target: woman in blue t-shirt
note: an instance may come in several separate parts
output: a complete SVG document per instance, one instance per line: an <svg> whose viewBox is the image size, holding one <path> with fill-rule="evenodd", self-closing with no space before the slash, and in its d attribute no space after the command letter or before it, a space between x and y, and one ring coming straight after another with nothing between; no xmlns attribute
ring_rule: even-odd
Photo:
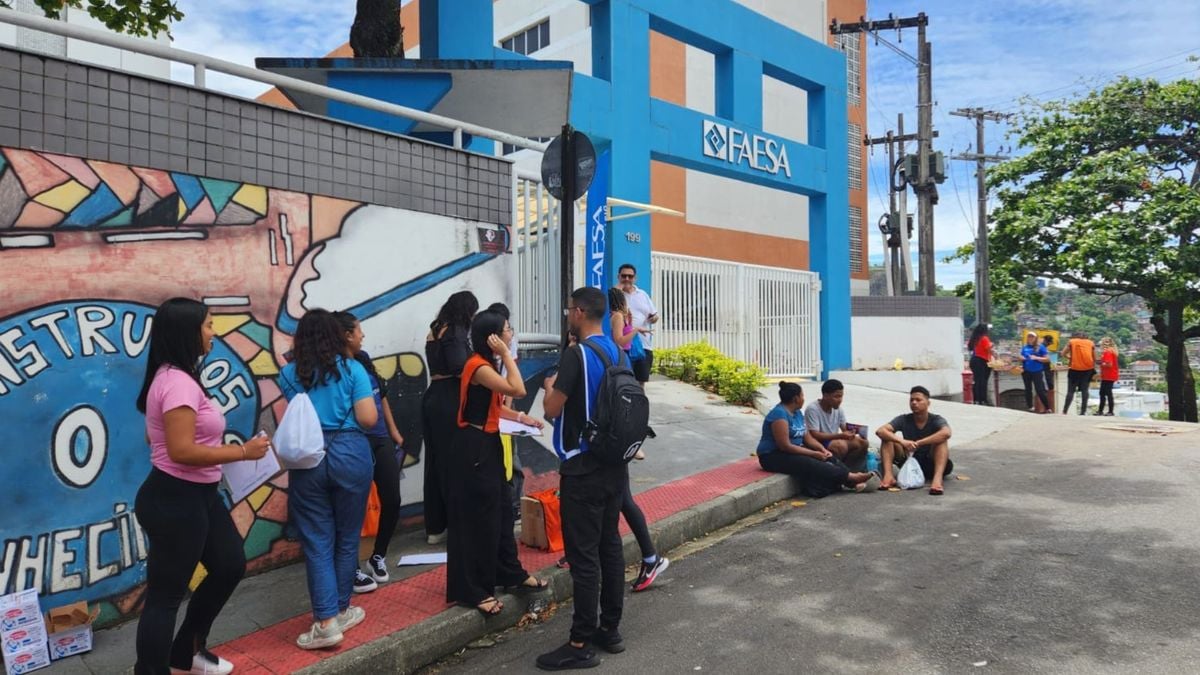
<svg viewBox="0 0 1200 675"><path fill-rule="evenodd" d="M362 365L346 356L346 337L337 320L328 310L312 309L299 320L293 342L293 361L280 372L281 389L289 401L302 391L307 393L315 409L325 436L325 456L316 467L289 471L289 518L297 527L306 562L307 581L315 623L295 641L303 649L327 648L343 641L343 632L363 621L366 610L349 604L357 561L359 540L373 473L374 458L364 430L374 427L379 420L368 375Z"/></svg>
<svg viewBox="0 0 1200 675"><path fill-rule="evenodd" d="M757 450L760 466L767 471L790 474L800 479L802 492L813 498L825 497L844 486L860 492L878 487L878 476L872 472L852 472L808 433L805 427L803 412L804 398L801 385L790 382L781 382L779 386L780 403L768 413L763 423L762 434Z"/></svg>
<svg viewBox="0 0 1200 675"><path fill-rule="evenodd" d="M1048 366L1050 361L1047 348L1039 343L1035 332L1030 331L1026 335L1026 343L1021 350L1022 363L1023 368L1022 373L1027 409L1031 412L1036 412L1033 400L1033 391L1036 389L1038 399L1042 406L1042 413L1051 413L1052 409L1047 394L1043 372Z"/></svg>

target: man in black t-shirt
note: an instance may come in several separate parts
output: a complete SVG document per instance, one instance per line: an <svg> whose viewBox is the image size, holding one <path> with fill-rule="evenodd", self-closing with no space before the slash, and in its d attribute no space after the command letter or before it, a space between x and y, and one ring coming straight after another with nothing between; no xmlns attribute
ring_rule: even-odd
<svg viewBox="0 0 1200 675"><path fill-rule="evenodd" d="M929 391L921 386L914 386L910 392L909 402L911 413L898 416L877 430L876 434L881 440L881 463L884 472L880 490L896 486L893 462L911 456L918 461L925 476L930 478L929 495L940 495L944 493L944 477L953 471L953 463L949 458L948 440L951 436L951 428L943 417L929 413L930 397Z"/></svg>
<svg viewBox="0 0 1200 675"><path fill-rule="evenodd" d="M582 436L594 406L604 368L599 358L588 348L576 344L563 352L557 375L546 379L543 407L547 419L554 421L554 448L561 461L559 497L565 553L573 583L574 614L568 643L537 658L537 667L548 670L590 668L600 663L589 643L614 654L625 650L618 628L623 609L624 559L618 523L628 473L625 464L602 464L589 452ZM620 358L620 348L603 333L602 326L608 299L599 289L587 287L573 291L565 309L573 334L603 350L615 364Z"/></svg>

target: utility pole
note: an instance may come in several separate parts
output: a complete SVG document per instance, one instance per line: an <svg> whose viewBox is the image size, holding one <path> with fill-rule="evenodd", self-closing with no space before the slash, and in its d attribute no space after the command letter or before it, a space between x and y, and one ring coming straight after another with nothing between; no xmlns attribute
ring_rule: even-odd
<svg viewBox="0 0 1200 675"><path fill-rule="evenodd" d="M836 34L865 32L873 34L877 43L882 42L891 49L917 66L918 82L918 128L915 138L919 147L916 157L916 175L907 177L918 197L918 235L920 290L924 295L933 296L936 292L934 266L933 207L937 202L937 183L945 178L933 171L935 154L932 149L932 141L935 135L932 128L932 67L931 46L925 37L929 17L923 12L914 17L900 19L891 15L886 20L872 21L862 19L858 22L842 24L835 20L831 24L831 33ZM917 54L915 58L879 35L881 30L900 30L906 28L917 28L918 34Z"/></svg>
<svg viewBox="0 0 1200 675"><path fill-rule="evenodd" d="M985 121L1002 121L1008 119L1008 115L977 108L962 108L952 111L951 115L974 119L976 126L976 144L974 153L960 153L951 159L976 162L977 195L978 199L977 231L976 235L974 284L975 288L976 322L982 324L991 323L991 312L987 216L986 166L988 162L996 162L1008 159L1005 155L985 154Z"/></svg>
<svg viewBox="0 0 1200 675"><path fill-rule="evenodd" d="M907 175L897 184L895 178L900 169L905 167L905 142L920 140L918 135L904 133L904 116L900 113L897 117L897 133L889 130L884 137L864 138L863 143L867 146L887 144L889 164L888 172L889 212L886 224L887 230L889 255L885 257L885 263L890 260L889 293L895 295L904 295L912 288L913 282L909 249L909 234L907 206L907 188L910 181ZM938 134L935 130L931 135L936 138Z"/></svg>

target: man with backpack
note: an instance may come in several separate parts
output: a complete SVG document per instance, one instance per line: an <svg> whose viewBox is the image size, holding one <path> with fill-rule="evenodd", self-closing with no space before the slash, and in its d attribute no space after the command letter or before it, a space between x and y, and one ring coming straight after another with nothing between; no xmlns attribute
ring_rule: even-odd
<svg viewBox="0 0 1200 675"><path fill-rule="evenodd" d="M623 495L628 478L627 464L641 445L648 422L648 402L630 367L628 358L612 339L604 335L602 325L607 303L604 293L594 287L577 288L570 296L564 311L578 343L562 353L557 374L546 379L543 407L548 420L554 421L554 448L560 459L560 507L565 551L573 583L575 607L569 642L537 658L537 667L546 670L589 668L599 664L592 645L614 654L625 650L618 628L623 608L624 560L618 525Z"/></svg>

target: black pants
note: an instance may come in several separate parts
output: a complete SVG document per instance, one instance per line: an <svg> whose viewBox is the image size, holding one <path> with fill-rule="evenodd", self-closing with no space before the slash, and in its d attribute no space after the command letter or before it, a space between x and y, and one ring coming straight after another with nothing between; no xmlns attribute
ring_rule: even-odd
<svg viewBox="0 0 1200 675"><path fill-rule="evenodd" d="M809 456L786 453L777 450L773 452L758 455L760 466L766 471L789 474L799 479L801 483L801 491L806 495L813 498L822 498L839 490L849 479L849 470L841 461L834 457L824 461Z"/></svg>
<svg viewBox="0 0 1200 675"><path fill-rule="evenodd" d="M1114 381L1102 380L1099 393L1100 401L1098 412L1103 413L1106 401L1108 405L1108 411L1111 415L1114 412L1115 400L1113 395Z"/></svg>
<svg viewBox="0 0 1200 675"><path fill-rule="evenodd" d="M986 360L976 355L972 355L969 363L973 376L973 403L977 405L988 405L988 387L991 370L987 364Z"/></svg>
<svg viewBox="0 0 1200 675"><path fill-rule="evenodd" d="M153 468L136 495L135 510L139 521L149 540L145 602L137 627L135 674L167 674L170 667L190 671L193 656L205 644L212 625L245 573L243 542L217 490L217 484L200 484L176 478ZM188 605L184 620L177 633L174 629L178 610L186 594L198 562L203 564L208 574L194 592Z"/></svg>
<svg viewBox="0 0 1200 675"><path fill-rule="evenodd" d="M440 534L447 529L447 503L449 486L446 468L457 425L457 413L459 398L459 378L433 380L423 396L422 415L424 450L424 468L423 509L426 534Z"/></svg>
<svg viewBox="0 0 1200 675"><path fill-rule="evenodd" d="M618 524L623 496L628 480L627 466L604 466L584 475L562 475L560 479L560 505L565 551L573 583L575 605L570 640L576 642L590 642L598 627L615 630L619 625L623 609L624 577L624 559Z"/></svg>
<svg viewBox="0 0 1200 675"><path fill-rule="evenodd" d="M1056 371L1052 369L1048 364L1043 371L1043 373L1045 380L1045 387L1048 392L1055 390L1055 377Z"/></svg>
<svg viewBox="0 0 1200 675"><path fill-rule="evenodd" d="M1034 409L1033 399L1033 395L1035 388L1039 400L1042 404L1045 410L1049 411L1051 408L1047 395L1045 385L1045 379L1042 371L1033 372L1023 371L1022 376L1024 387L1027 408Z"/></svg>
<svg viewBox="0 0 1200 675"><path fill-rule="evenodd" d="M1085 415L1089 396L1089 388L1090 382L1094 374L1093 370L1068 370L1068 390L1064 404L1063 413L1066 414L1069 412L1075 392L1078 388L1081 396L1081 400L1080 415Z"/></svg>
<svg viewBox="0 0 1200 675"><path fill-rule="evenodd" d="M626 479L621 508L621 513L637 541L643 559L658 557L657 553L643 513L632 497L630 482Z"/></svg>
<svg viewBox="0 0 1200 675"><path fill-rule="evenodd" d="M638 382L648 382L653 366L653 350L645 349L645 358L631 363L631 368Z"/></svg>
<svg viewBox="0 0 1200 675"><path fill-rule="evenodd" d="M529 576L519 562L513 533L514 517L511 508L511 488L504 477L501 443L498 434L489 434L473 427L459 430L455 437L448 466L449 484L447 557L447 601L467 605L476 605L494 594L496 586L513 586L521 583Z"/></svg>
<svg viewBox="0 0 1200 675"><path fill-rule="evenodd" d="M398 524L401 503L400 486L400 468L396 456L396 447L389 436L367 436L375 459L373 479L380 501L380 516L373 554L386 557L390 542Z"/></svg>

